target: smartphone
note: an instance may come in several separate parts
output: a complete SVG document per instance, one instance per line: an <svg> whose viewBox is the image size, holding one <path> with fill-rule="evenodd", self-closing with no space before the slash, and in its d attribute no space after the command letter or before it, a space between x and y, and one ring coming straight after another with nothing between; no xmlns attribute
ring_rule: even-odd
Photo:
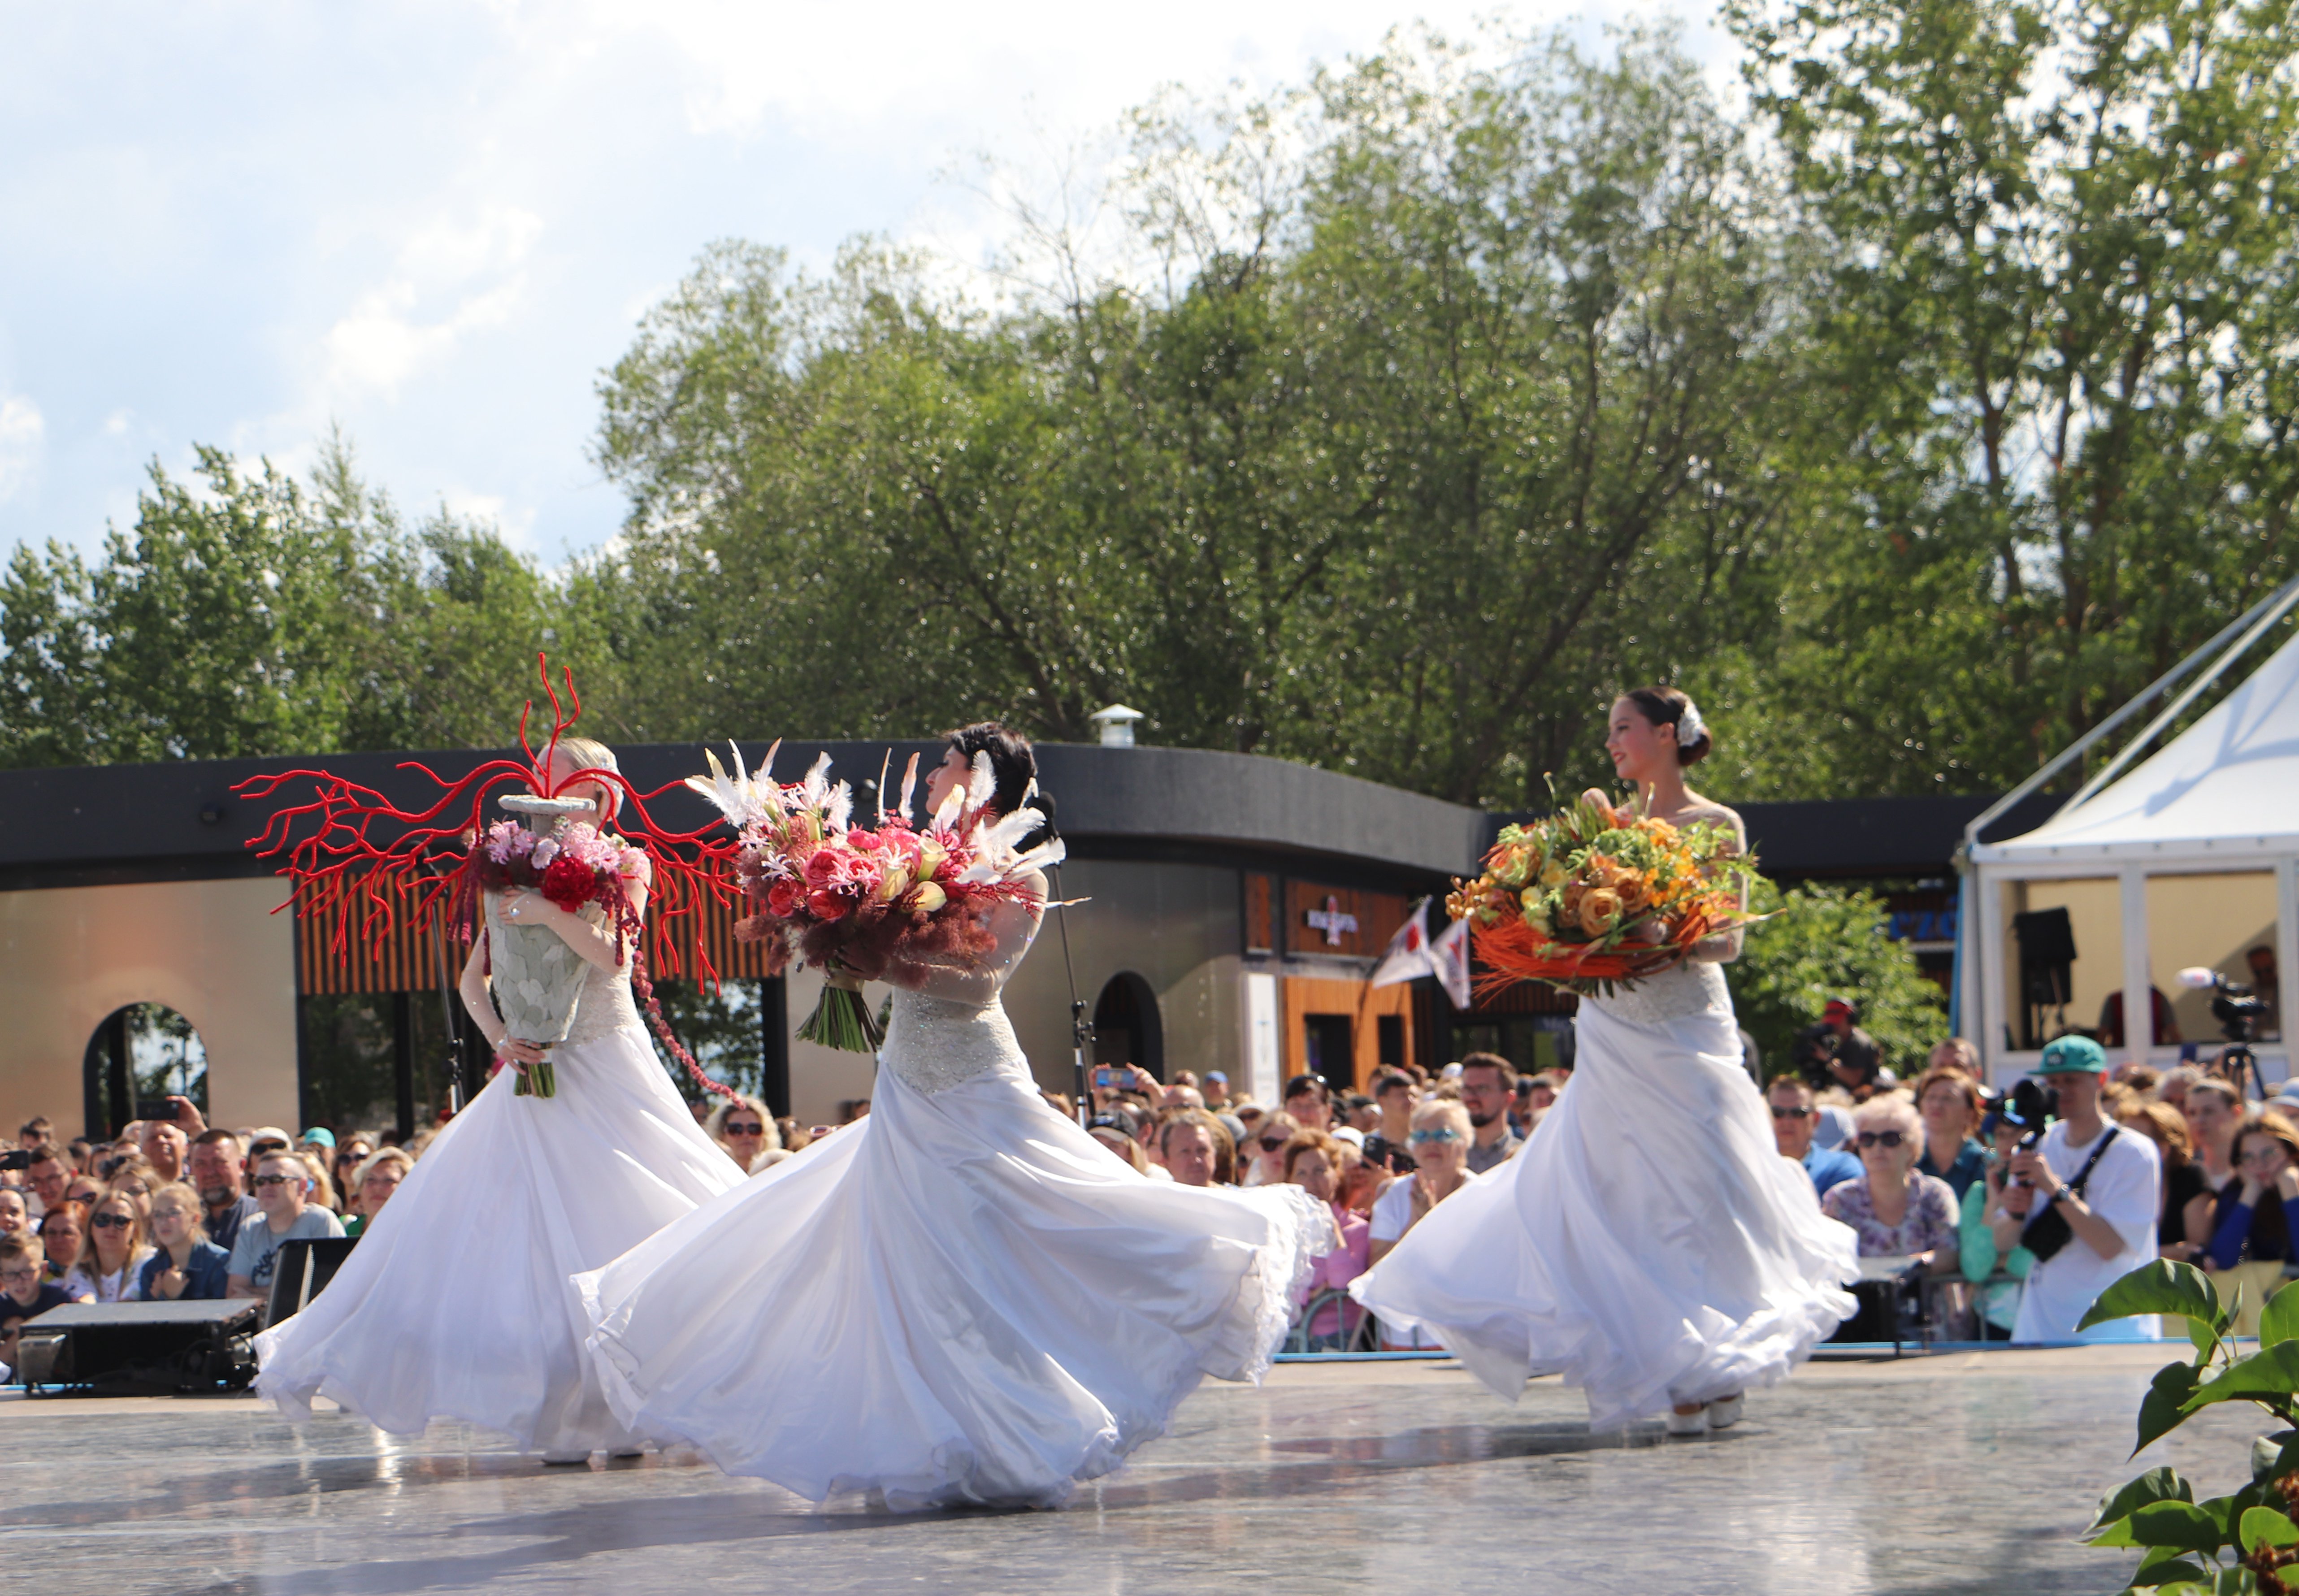
<svg viewBox="0 0 2299 1596"><path fill-rule="evenodd" d="M138 1099L136 1107L136 1118L140 1120L154 1120L174 1121L180 1118L180 1105L171 1099Z"/></svg>
<svg viewBox="0 0 2299 1596"><path fill-rule="evenodd" d="M0 1172L28 1170L32 1161L32 1152L29 1150L11 1150L0 1153Z"/></svg>
<svg viewBox="0 0 2299 1596"><path fill-rule="evenodd" d="M1093 1085L1096 1089L1109 1089L1115 1085L1115 1071L1108 1067L1096 1067L1093 1076Z"/></svg>

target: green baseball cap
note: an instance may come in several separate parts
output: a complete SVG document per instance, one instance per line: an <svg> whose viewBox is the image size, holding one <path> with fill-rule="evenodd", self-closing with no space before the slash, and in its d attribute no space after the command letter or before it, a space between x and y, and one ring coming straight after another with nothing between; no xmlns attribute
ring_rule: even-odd
<svg viewBox="0 0 2299 1596"><path fill-rule="evenodd" d="M2095 1040L2079 1035L2066 1035L2053 1040L2044 1048L2039 1064L2032 1073L2041 1076L2054 1073L2104 1073L2107 1068L2104 1052Z"/></svg>

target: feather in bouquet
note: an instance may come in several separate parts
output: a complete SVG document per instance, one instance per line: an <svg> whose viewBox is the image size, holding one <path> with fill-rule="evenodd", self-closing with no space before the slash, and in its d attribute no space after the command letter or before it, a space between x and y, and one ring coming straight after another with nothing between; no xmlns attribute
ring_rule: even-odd
<svg viewBox="0 0 2299 1596"><path fill-rule="evenodd" d="M710 755L710 776L689 778L688 785L718 808L736 830L735 872L752 912L735 927L739 939L768 943L769 967L777 970L793 960L826 971L822 1000L798 1033L801 1038L846 1051L876 1052L884 1029L862 1002L861 984L901 962L948 962L986 954L997 943L989 916L999 902L1038 903L1029 876L1065 856L1058 838L1025 850L1018 846L1043 817L1025 805L1001 818L988 807L995 782L987 755L976 755L968 780L920 827L910 818L918 761L910 757L892 812L880 804L868 825L856 824L850 788L829 779L829 755L823 754L798 784L777 785L769 775L777 742L753 780L735 750L732 777Z"/></svg>
<svg viewBox="0 0 2299 1596"><path fill-rule="evenodd" d="M1453 918L1469 919L1473 950L1487 969L1479 985L1487 993L1531 979L1581 993L1633 986L1636 978L1673 963L1702 941L1753 920L1740 910L1742 883L1754 875L1754 860L1739 853L1733 834L1704 822L1681 828L1666 821L1625 815L1590 794L1550 819L1503 829L1476 880L1457 884L1447 904Z"/></svg>
<svg viewBox="0 0 2299 1596"><path fill-rule="evenodd" d="M664 789L642 794L611 768L556 772L553 756L582 711L570 673L563 673L565 700L538 654L538 668L555 717L548 743L539 752L528 743L528 712L519 721L520 759L491 759L453 782L415 761L403 763L440 789L429 802L404 809L381 793L322 769L297 769L248 778L233 790L252 802L281 797L294 784L312 783L311 797L277 808L248 846L263 856L286 856L280 870L294 885L286 908L336 919L331 952L344 956L356 929L373 957L396 926L419 929L442 920L452 934L469 935L475 916L485 915L498 1008L521 1014L510 1035L547 1044L565 1036L584 977L579 957L546 927L504 927L491 909L508 886L532 886L562 909L598 915L597 925L613 927L632 965L633 989L658 1035L702 1088L732 1097L732 1090L707 1077L671 1033L651 986L638 917L623 887L628 877L651 866L652 903L663 920L694 915L711 898L723 896L715 853L701 832L672 832L657 826L645 806ZM618 824L634 838L627 842L563 818L589 805L562 795L586 782L611 788L618 796ZM505 951L537 959L512 989L494 962ZM491 794L505 808L539 821L532 832L509 821L488 826L484 810ZM523 1075L519 1090L549 1097L556 1085L548 1068ZM716 979L698 939L701 977Z"/></svg>

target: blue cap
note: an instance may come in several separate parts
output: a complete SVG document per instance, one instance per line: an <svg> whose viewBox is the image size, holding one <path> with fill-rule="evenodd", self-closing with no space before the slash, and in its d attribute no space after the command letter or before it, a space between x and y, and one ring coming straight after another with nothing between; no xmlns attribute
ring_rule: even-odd
<svg viewBox="0 0 2299 1596"><path fill-rule="evenodd" d="M2100 1045L2092 1039L2078 1035L2067 1035L2054 1039L2044 1048L2039 1064L2033 1073L2038 1075L2056 1073L2104 1073L2106 1067L2105 1054Z"/></svg>
<svg viewBox="0 0 2299 1596"><path fill-rule="evenodd" d="M1208 1071L1203 1078L1208 1082L1219 1082L1226 1086L1228 1078L1224 1071Z"/></svg>
<svg viewBox="0 0 2299 1596"><path fill-rule="evenodd" d="M306 1143L314 1143L331 1149L336 1146L336 1138L331 1131L324 1127L311 1127L303 1132L300 1141Z"/></svg>

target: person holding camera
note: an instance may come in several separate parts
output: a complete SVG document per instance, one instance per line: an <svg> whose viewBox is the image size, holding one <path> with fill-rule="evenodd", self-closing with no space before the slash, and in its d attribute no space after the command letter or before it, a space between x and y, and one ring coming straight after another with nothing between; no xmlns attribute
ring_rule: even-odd
<svg viewBox="0 0 2299 1596"><path fill-rule="evenodd" d="M2079 1334L2077 1326L2100 1293L2121 1276L2155 1259L2159 1185L2158 1154L2152 1140L2106 1123L2099 1110L2106 1060L2099 1043L2071 1035L2046 1045L2036 1075L2055 1099L2059 1118L2038 1138L2024 1137L2009 1160L2010 1179L1988 1220L1996 1245L2004 1252L2023 1244L2034 1258L2012 1336L2013 1342L2159 1340L2153 1318L2117 1319Z"/></svg>

